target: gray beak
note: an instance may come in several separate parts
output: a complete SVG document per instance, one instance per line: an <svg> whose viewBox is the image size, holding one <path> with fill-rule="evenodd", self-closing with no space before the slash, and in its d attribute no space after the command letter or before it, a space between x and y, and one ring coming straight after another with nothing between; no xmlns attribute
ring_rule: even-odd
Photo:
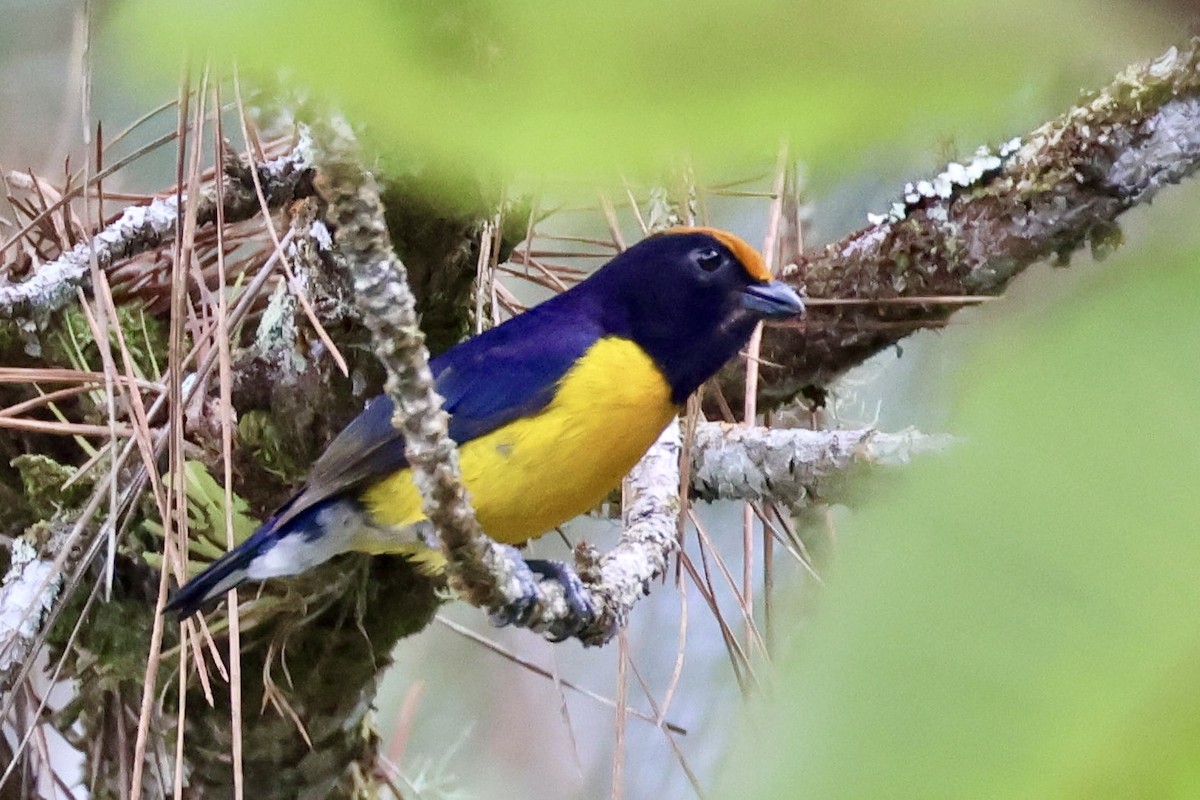
<svg viewBox="0 0 1200 800"><path fill-rule="evenodd" d="M802 299L792 288L779 281L751 284L742 291L742 303L744 307L763 319L784 319L804 314L804 305Z"/></svg>

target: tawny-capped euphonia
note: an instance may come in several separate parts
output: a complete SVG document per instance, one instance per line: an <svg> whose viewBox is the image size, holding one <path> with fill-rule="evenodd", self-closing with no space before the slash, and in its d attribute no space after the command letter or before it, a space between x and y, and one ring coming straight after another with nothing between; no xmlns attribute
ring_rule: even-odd
<svg viewBox="0 0 1200 800"><path fill-rule="evenodd" d="M462 476L482 529L497 541L516 544L534 538L595 506L637 462L693 392L744 346L759 320L795 316L803 311L802 299L790 287L772 279L759 253L735 235L709 228L678 228L646 238L622 253L573 288L453 348L429 362L450 419L449 434L459 446ZM406 461L403 437L392 426L393 404L380 395L338 435L314 465L306 485L251 536L178 591L169 604L184 617L243 581L297 574L344 552L403 553L434 568L441 562Z"/></svg>

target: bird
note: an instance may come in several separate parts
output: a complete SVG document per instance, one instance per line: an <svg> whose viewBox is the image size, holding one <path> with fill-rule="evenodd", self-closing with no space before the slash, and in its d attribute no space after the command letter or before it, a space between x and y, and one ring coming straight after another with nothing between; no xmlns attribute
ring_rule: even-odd
<svg viewBox="0 0 1200 800"><path fill-rule="evenodd" d="M795 290L773 277L757 250L733 233L709 227L678 227L648 236L622 252L578 284L429 360L430 368L449 419L449 436L458 446L462 478L482 530L498 542L520 545L593 508L615 487L680 412L688 397L746 345L758 322L801 316L805 304ZM340 432L313 465L305 485L249 537L175 592L167 606L183 620L243 582L299 574L346 551L404 554L428 573L445 566L406 461L404 436L392 426L393 402L381 394Z"/></svg>

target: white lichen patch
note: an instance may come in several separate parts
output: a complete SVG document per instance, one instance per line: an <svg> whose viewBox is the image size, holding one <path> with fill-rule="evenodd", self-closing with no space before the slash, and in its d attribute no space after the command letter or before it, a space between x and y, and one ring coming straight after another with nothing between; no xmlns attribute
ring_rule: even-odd
<svg viewBox="0 0 1200 800"><path fill-rule="evenodd" d="M15 644L19 642L31 643L40 630L44 618L50 611L61 587L62 577L56 574L52 561L41 559L33 546L21 537L13 541L11 553L11 566L0 588L0 674L4 674L18 665L28 651L28 647Z"/></svg>
<svg viewBox="0 0 1200 800"><path fill-rule="evenodd" d="M1000 158L1004 159L1016 153L1021 147L1022 143L1020 137L1014 137L1000 147L999 152Z"/></svg>
<svg viewBox="0 0 1200 800"><path fill-rule="evenodd" d="M296 143L289 157L297 168L306 168L316 163L317 155L315 140L310 127L301 123L297 128L297 136ZM340 123L348 127L348 123L341 117L335 116L328 122L332 126L336 126Z"/></svg>
<svg viewBox="0 0 1200 800"><path fill-rule="evenodd" d="M943 223L948 222L948 211L944 205L937 205L928 209L927 214L928 218L934 221Z"/></svg>
<svg viewBox="0 0 1200 800"><path fill-rule="evenodd" d="M331 251L333 248L333 242L332 235L325 223L320 220L315 220L309 227L309 234L322 251Z"/></svg>
<svg viewBox="0 0 1200 800"><path fill-rule="evenodd" d="M894 202L886 214L867 214L868 223L874 226L901 221L915 208L923 205L928 201L934 201L932 208L937 208L940 202L951 199L958 190L973 186L1004 166L1005 161L1022 147L1020 138L1014 138L1003 144L996 153L985 147L980 147L973 158L966 163L952 162L940 173L932 179L906 183L903 190L903 202ZM945 221L946 215L943 208L938 220Z"/></svg>
<svg viewBox="0 0 1200 800"><path fill-rule="evenodd" d="M1195 165L1200 158L1200 100L1184 96L1164 104L1157 114L1142 124L1143 137L1138 147L1125 149L1112 165L1106 177L1110 185L1122 187L1125 194L1144 202L1165 186L1176 183L1194 172Z"/></svg>
<svg viewBox="0 0 1200 800"><path fill-rule="evenodd" d="M255 336L255 350L265 356L273 356L286 359L290 354L292 363L288 364L281 362L281 366L289 367L291 372L299 372L305 367L304 359L297 350L298 328L296 323L297 303L296 296L289 291L282 281L274 291L261 317Z"/></svg>
<svg viewBox="0 0 1200 800"><path fill-rule="evenodd" d="M849 258L858 258L873 252L882 245L891 231L892 219L884 215L878 223L872 223L876 227L858 236L852 238L845 247L844 254Z"/></svg>
<svg viewBox="0 0 1200 800"><path fill-rule="evenodd" d="M1172 46L1166 52L1150 63L1147 70L1147 74L1151 77L1156 79L1163 80L1168 78L1177 70L1179 58L1179 53L1176 47Z"/></svg>

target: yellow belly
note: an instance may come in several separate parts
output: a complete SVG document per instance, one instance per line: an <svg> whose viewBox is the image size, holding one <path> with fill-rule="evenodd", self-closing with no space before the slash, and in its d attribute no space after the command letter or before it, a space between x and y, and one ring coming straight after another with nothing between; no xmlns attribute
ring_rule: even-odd
<svg viewBox="0 0 1200 800"><path fill-rule="evenodd" d="M670 401L671 388L653 361L633 342L613 337L597 341L564 377L551 404L534 416L517 420L460 447L460 461L464 482L482 527L494 540L517 544L540 535L597 505L638 461L679 409ZM386 526L406 526L423 520L420 497L406 469L371 486L362 496L373 519ZM377 543L373 550L390 549ZM409 551L412 544L395 548Z"/></svg>

